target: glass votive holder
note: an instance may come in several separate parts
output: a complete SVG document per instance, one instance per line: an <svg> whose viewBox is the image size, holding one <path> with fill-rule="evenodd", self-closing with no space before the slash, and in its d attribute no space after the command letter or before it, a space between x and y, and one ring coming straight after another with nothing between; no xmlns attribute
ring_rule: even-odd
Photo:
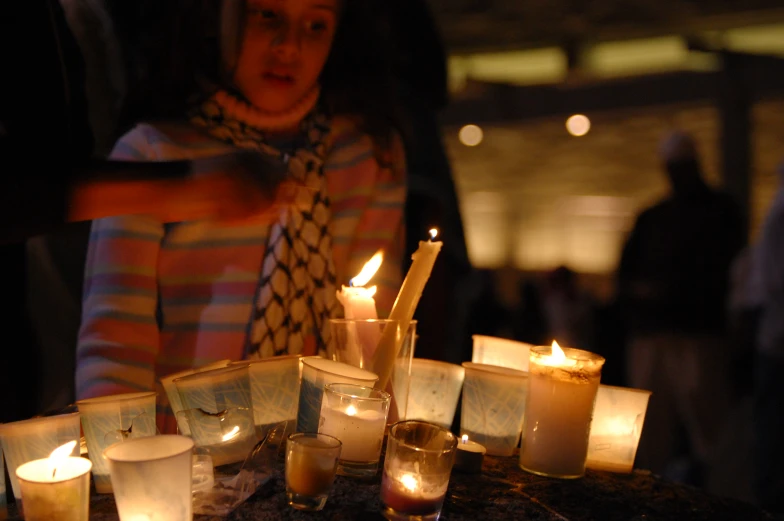
<svg viewBox="0 0 784 521"><path fill-rule="evenodd" d="M526 412L526 398L528 386L528 372L497 366L464 362L465 380L463 385L460 435L468 435L470 439L484 446L488 455L501 456L511 456L517 448Z"/></svg>
<svg viewBox="0 0 784 521"><path fill-rule="evenodd" d="M321 510L326 503L333 483L342 446L341 441L332 436L318 433L296 433L289 436L286 449L285 475L287 500L289 505L298 510L317 511Z"/></svg>
<svg viewBox="0 0 784 521"><path fill-rule="evenodd" d="M586 467L620 473L630 473L633 467L651 392L646 390L600 385L596 396L589 438Z"/></svg>
<svg viewBox="0 0 784 521"><path fill-rule="evenodd" d="M410 385L410 374L415 342L417 320L409 321L407 330L402 330L401 321L386 319L331 319L330 324L334 341L330 344L327 356L333 360L378 373L373 367L374 356L382 339L393 339L399 346L396 357L392 362L391 374L384 390L390 393L392 397L389 421L396 421L407 417L407 408Z"/></svg>
<svg viewBox="0 0 784 521"><path fill-rule="evenodd" d="M472 335L473 343L472 362L477 363L499 366L524 371L528 371L529 365L529 353L532 346L529 344L502 338L480 335Z"/></svg>
<svg viewBox="0 0 784 521"><path fill-rule="evenodd" d="M113 445L105 450L103 454L108 463L119 517L123 520L138 520L192 521L192 488L193 452L194 444L192 439L181 435L160 435L134 439Z"/></svg>
<svg viewBox="0 0 784 521"><path fill-rule="evenodd" d="M159 378L174 416L184 409L180 396L174 381L175 379L191 375L197 373L225 367L231 363L230 359L225 359L202 366L197 368L189 369L167 375ZM182 434L188 435L190 433L183 430L181 426L178 426Z"/></svg>
<svg viewBox="0 0 784 521"><path fill-rule="evenodd" d="M256 433L252 409L236 407L232 407L216 413L207 412L200 409L187 409L178 413L177 418L178 425L187 426L196 447L202 449L211 456L212 463L215 467L245 461L259 440Z"/></svg>
<svg viewBox="0 0 784 521"><path fill-rule="evenodd" d="M450 429L453 421L465 377L465 370L462 366L445 362L414 358L412 362L411 373L411 382L406 419L413 419L425 421L438 425L446 429Z"/></svg>
<svg viewBox="0 0 784 521"><path fill-rule="evenodd" d="M76 412L66 414L29 419L0 425L0 437L13 493L18 507L21 511L21 490L16 474L16 469L23 464L31 461L48 457L53 450L71 441L75 441L76 445L70 455L79 456L79 450L78 444L80 437L80 414Z"/></svg>
<svg viewBox="0 0 784 521"><path fill-rule="evenodd" d="M290 355L261 359L235 362L231 365L248 365L255 424L261 435L274 426L282 422L288 422L292 429L296 421L300 387L300 375L301 355Z"/></svg>
<svg viewBox="0 0 784 521"><path fill-rule="evenodd" d="M302 359L303 367L298 406L297 423L297 431L314 433L318 432L323 395L325 386L332 383L348 383L372 388L378 379L377 375L366 370L343 363L316 357L307 357Z"/></svg>
<svg viewBox="0 0 784 521"><path fill-rule="evenodd" d="M19 483L24 509L23 517L27 521L88 521L89 515L90 483L90 471L92 464L88 458L65 456L44 458L27 462L17 468L15 474ZM78 443L73 444L78 447Z"/></svg>
<svg viewBox="0 0 784 521"><path fill-rule="evenodd" d="M343 443L337 470L337 474L358 477L371 477L376 475L382 447L391 397L388 393L368 387L351 384L334 383L326 386L322 403L319 432L338 438Z"/></svg>
<svg viewBox="0 0 784 521"><path fill-rule="evenodd" d="M96 491L100 493L112 493L112 485L107 464L102 454L107 447L127 437L132 433L134 437L154 436L158 433L155 426L156 404L156 392L127 393L80 400L76 402L79 411L89 457L93 464L92 473Z"/></svg>
<svg viewBox="0 0 784 521"><path fill-rule="evenodd" d="M437 520L441 513L455 457L457 438L453 433L436 425L416 420L396 422L389 430L380 494L384 516L390 520Z"/></svg>
<svg viewBox="0 0 784 521"><path fill-rule="evenodd" d="M604 358L591 352L568 348L561 349L554 343L553 347L539 346L531 349L529 387L526 408L526 414L520 454L520 467L532 473L557 478L578 478L584 475L588 444L595 399L599 384Z"/></svg>

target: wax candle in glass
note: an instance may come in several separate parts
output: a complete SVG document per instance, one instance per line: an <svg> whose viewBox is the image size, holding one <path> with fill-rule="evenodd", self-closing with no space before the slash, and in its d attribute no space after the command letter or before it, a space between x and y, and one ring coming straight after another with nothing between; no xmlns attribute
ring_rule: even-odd
<svg viewBox="0 0 784 521"><path fill-rule="evenodd" d="M441 513L455 456L457 439L455 435L439 426L421 421L411 420L396 423L390 427L380 493L384 517L391 520L437 520Z"/></svg>
<svg viewBox="0 0 784 521"><path fill-rule="evenodd" d="M193 439L180 435L161 435L134 439L115 444L106 449L103 454L108 463L118 512L121 520L158 521L193 521L192 502Z"/></svg>
<svg viewBox="0 0 784 521"><path fill-rule="evenodd" d="M588 351L568 348L561 349L555 341L551 347L545 346L531 348L529 387L519 464L523 469L536 474L562 478L578 478L584 475L589 436L595 399L599 385L604 358Z"/></svg>
<svg viewBox="0 0 784 521"><path fill-rule="evenodd" d="M342 449L337 471L341 475L361 477L373 477L377 472L391 396L387 393L373 388L348 384L335 383L326 385L322 405L319 432L336 437L342 442Z"/></svg>
<svg viewBox="0 0 784 521"><path fill-rule="evenodd" d="M332 436L318 433L296 433L289 436L286 449L285 473L287 501L294 508L299 510L316 511L323 509L329 495L334 479L342 445L340 440Z"/></svg>
<svg viewBox="0 0 784 521"><path fill-rule="evenodd" d="M85 458L69 456L76 445L75 440L53 450L49 458L34 460L19 466L16 470L16 476L19 482L24 509L24 517L26 521L87 521L89 516L90 478L91 461Z"/></svg>

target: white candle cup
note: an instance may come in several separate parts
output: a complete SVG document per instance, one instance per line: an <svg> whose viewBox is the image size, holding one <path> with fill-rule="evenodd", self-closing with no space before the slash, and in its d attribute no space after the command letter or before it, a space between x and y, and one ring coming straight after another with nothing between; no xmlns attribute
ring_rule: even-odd
<svg viewBox="0 0 784 521"><path fill-rule="evenodd" d="M77 441L71 456L79 456L80 422L79 412L74 413L36 418L0 425L0 437L13 493L18 506L21 512L21 490L16 474L16 469L23 464L31 461L48 457L53 450L71 441Z"/></svg>
<svg viewBox="0 0 784 521"><path fill-rule="evenodd" d="M151 437L139 438L116 444L106 449L103 454L107 461L114 490L114 495L120 519L136 521L193 521L192 500L193 439L180 435L160 435Z"/></svg>
<svg viewBox="0 0 784 521"><path fill-rule="evenodd" d="M386 519L397 521L429 520L434 521L439 518L444 502L456 451L457 439L454 434L434 424L413 420L397 422L390 427L380 492L383 514Z"/></svg>
<svg viewBox="0 0 784 521"><path fill-rule="evenodd" d="M315 433L296 433L289 436L287 441L285 470L286 492L288 504L297 510L319 511L323 508L328 498L334 479L342 445L341 441L334 437L325 434Z"/></svg>
<svg viewBox="0 0 784 521"><path fill-rule="evenodd" d="M301 355L290 355L256 360L249 360L231 363L234 365L248 365L253 407L254 420L260 436L264 435L270 428L282 422L287 422L287 431L293 432L295 426L299 399Z"/></svg>
<svg viewBox="0 0 784 521"><path fill-rule="evenodd" d="M214 466L218 467L224 465L246 461L245 460L259 440L254 422L253 410L248 408L232 407L216 413L207 412L201 409L187 409L178 413L177 418L178 425L187 426L196 447L211 455Z"/></svg>
<svg viewBox="0 0 784 521"><path fill-rule="evenodd" d="M342 441L342 449L337 471L341 475L360 477L373 477L377 473L390 404L390 395L386 392L367 387L350 384L335 383L326 386L322 403L319 432L333 436Z"/></svg>
<svg viewBox="0 0 784 521"><path fill-rule="evenodd" d="M407 417L407 408L410 389L411 365L414 354L417 321L413 320L409 321L407 331L400 330L402 322L398 320L331 319L330 324L333 337L333 341L327 353L328 358L360 368L371 370L375 353L386 330L395 330L396 343L401 347L393 361L390 380L383 390L392 395L392 406L389 416L389 421L394 422Z"/></svg>
<svg viewBox="0 0 784 521"><path fill-rule="evenodd" d="M438 425L446 429L451 429L465 376L465 370L462 366L445 362L414 358L412 361L410 387L406 418L425 421Z"/></svg>
<svg viewBox="0 0 784 521"><path fill-rule="evenodd" d="M482 364L499 366L524 371L529 371L530 344L515 341L496 337L479 335L472 335L473 343L472 362Z"/></svg>
<svg viewBox="0 0 784 521"><path fill-rule="evenodd" d="M497 456L509 456L513 454L518 445L526 411L526 399L528 384L528 372L496 366L464 362L465 378L463 387L460 435L466 435L486 448L487 454Z"/></svg>
<svg viewBox="0 0 784 521"><path fill-rule="evenodd" d="M164 390L169 404L172 410L172 414L176 417L177 413L184 409L179 393L174 382L175 379L191 375L197 373L225 367L229 365L232 361L225 359L196 368L186 370L170 374L159 379ZM182 434L187 435L190 433L185 431L178 425Z"/></svg>
<svg viewBox="0 0 784 521"><path fill-rule="evenodd" d="M599 384L604 358L593 353L576 349L564 348L565 359L553 356L553 348L545 346L531 348L529 388L526 409L525 423L520 454L520 467L527 471L539 475L562 478L578 478L584 475L590 429L595 399Z"/></svg>
<svg viewBox="0 0 784 521"><path fill-rule="evenodd" d="M297 423L297 432L303 432L314 433L318 432L324 389L326 385L333 383L346 383L369 387L373 387L378 378L376 374L344 363L317 357L307 357L302 359L303 367L298 406Z"/></svg>
<svg viewBox="0 0 784 521"><path fill-rule="evenodd" d="M240 364L201 372L174 379L173 381L179 393L184 410L191 409L200 409L209 413L217 413L232 408L246 408L252 410L252 400L250 386L249 368L247 364Z"/></svg>
<svg viewBox="0 0 784 521"><path fill-rule="evenodd" d="M100 493L112 493L112 486L106 461L102 456L105 448L129 436L136 437L154 436L158 433L155 426L156 404L156 392L142 392L121 394L81 400L76 402L80 415L82 427L87 445L88 455L93 464L92 473L96 491Z"/></svg>
<svg viewBox="0 0 784 521"><path fill-rule="evenodd" d="M596 397L589 439L586 467L620 473L630 473L633 467L651 392L646 390L600 385Z"/></svg>
<svg viewBox="0 0 784 521"><path fill-rule="evenodd" d="M455 461L453 469L459 472L473 474L481 472L481 469L486 451L485 447L469 439L468 435L463 435L458 442Z"/></svg>
<svg viewBox="0 0 784 521"><path fill-rule="evenodd" d="M55 466L49 458L38 459L28 462L17 468L15 473L19 482L24 508L24 520L29 521L89 521L90 477L91 462L87 459L79 457L65 457L57 461Z"/></svg>

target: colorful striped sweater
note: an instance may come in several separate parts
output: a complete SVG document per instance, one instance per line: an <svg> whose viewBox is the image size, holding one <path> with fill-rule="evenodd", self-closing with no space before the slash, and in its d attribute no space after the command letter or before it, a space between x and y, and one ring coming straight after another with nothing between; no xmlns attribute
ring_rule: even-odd
<svg viewBox="0 0 784 521"><path fill-rule="evenodd" d="M207 222L191 222L165 225L147 216L126 216L98 219L93 223L86 264L82 322L78 339L76 381L78 399L141 390L158 390L159 426L162 432L174 432L175 426L159 377L226 358L236 360L242 358L268 227L256 224L230 226ZM346 120L336 118L332 123L333 145L324 165L332 212L333 255L339 284L345 284L378 249L385 249L386 257L381 269L372 282L378 286L376 300L380 318L388 315L401 282L405 189L405 170L401 143L394 139L389 151L390 165L379 165L371 139ZM216 154L227 146L188 126L164 133L153 125L141 124L120 139L111 157L129 160L183 159Z"/></svg>

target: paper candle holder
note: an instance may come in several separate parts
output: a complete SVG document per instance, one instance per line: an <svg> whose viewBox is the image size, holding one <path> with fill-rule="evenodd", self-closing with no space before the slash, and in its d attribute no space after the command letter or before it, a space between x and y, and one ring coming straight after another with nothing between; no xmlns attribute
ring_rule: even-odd
<svg viewBox="0 0 784 521"><path fill-rule="evenodd" d="M293 429L296 422L300 389L301 355L291 355L253 360L249 360L231 363L234 365L248 365L255 425L261 436L273 426L285 421Z"/></svg>
<svg viewBox="0 0 784 521"><path fill-rule="evenodd" d="M465 370L462 366L445 362L414 358L411 367L411 380L407 413L407 419L427 421L447 429L451 428L465 377Z"/></svg>
<svg viewBox="0 0 784 521"><path fill-rule="evenodd" d="M0 425L0 437L13 493L18 503L21 498L21 489L16 476L16 469L23 464L34 460L47 458L53 450L71 441L76 441L77 445L70 455L79 456L78 442L80 438L80 413L74 413L36 418Z"/></svg>
<svg viewBox="0 0 784 521"><path fill-rule="evenodd" d="M528 373L503 367L464 362L465 378L463 386L460 435L468 435L470 439L484 446L488 455L503 456L511 456L518 445L526 410L526 398L528 386Z"/></svg>
<svg viewBox="0 0 784 521"><path fill-rule="evenodd" d="M97 493L112 493L112 486L106 461L102 456L104 449L125 438L125 434L132 433L134 437L154 436L158 433L155 427L156 403L156 392L127 393L80 400L76 402L80 416L88 451L88 455L93 465L92 473Z"/></svg>
<svg viewBox="0 0 784 521"><path fill-rule="evenodd" d="M509 368L524 371L528 371L529 367L529 356L531 345L526 343L496 337L480 335L472 335L473 343L472 362Z"/></svg>
<svg viewBox="0 0 784 521"><path fill-rule="evenodd" d="M206 371L226 367L232 362L228 359L218 361L197 368L184 370L179 372L173 373L161 378L160 381L165 392L169 404L172 410L172 414L176 417L177 413L184 409L179 393L174 382L175 379ZM190 433L179 428L183 434L187 435Z"/></svg>
<svg viewBox="0 0 784 521"><path fill-rule="evenodd" d="M259 440L254 422L252 409L236 407L232 407L217 413L206 412L201 409L187 409L178 413L177 420L179 425L187 425L195 445L211 456L213 463L216 467L233 463L244 462Z"/></svg>
<svg viewBox="0 0 784 521"><path fill-rule="evenodd" d="M157 519L169 521L189 521L193 519L192 502L193 439L180 435L161 435L134 439L113 445L102 452L110 471L118 513L121 519Z"/></svg>
<svg viewBox="0 0 784 521"><path fill-rule="evenodd" d="M651 392L646 390L600 385L596 397L588 445L586 467L620 473L628 473L632 471Z"/></svg>
<svg viewBox="0 0 784 521"><path fill-rule="evenodd" d="M302 360L303 368L298 407L297 424L297 431L314 433L318 432L324 389L326 385L333 383L348 383L362 386L373 387L379 377L374 373L343 363L321 358L307 357Z"/></svg>

